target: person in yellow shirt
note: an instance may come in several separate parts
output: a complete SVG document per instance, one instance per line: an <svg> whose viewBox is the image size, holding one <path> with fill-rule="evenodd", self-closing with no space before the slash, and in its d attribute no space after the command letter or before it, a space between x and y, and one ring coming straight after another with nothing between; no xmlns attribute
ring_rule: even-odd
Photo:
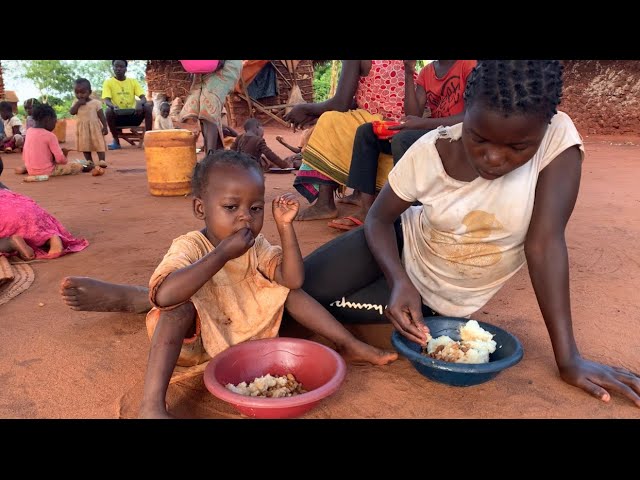
<svg viewBox="0 0 640 480"><path fill-rule="evenodd" d="M125 126L140 125L143 120L145 121L145 129L149 132L152 128L152 115L153 103L147 101L141 86L136 79L125 77L128 64L127 60L112 60L114 76L104 81L102 91L102 98L107 106L106 119L114 141L107 146L109 150L121 149L119 139L118 128Z"/></svg>

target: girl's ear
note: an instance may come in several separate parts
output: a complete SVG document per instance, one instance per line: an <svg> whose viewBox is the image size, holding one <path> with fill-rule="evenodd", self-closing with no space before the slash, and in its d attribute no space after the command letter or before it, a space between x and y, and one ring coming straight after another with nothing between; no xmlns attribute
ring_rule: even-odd
<svg viewBox="0 0 640 480"><path fill-rule="evenodd" d="M195 217L200 220L204 220L205 218L205 213L203 203L201 199L194 196L193 201L193 212Z"/></svg>

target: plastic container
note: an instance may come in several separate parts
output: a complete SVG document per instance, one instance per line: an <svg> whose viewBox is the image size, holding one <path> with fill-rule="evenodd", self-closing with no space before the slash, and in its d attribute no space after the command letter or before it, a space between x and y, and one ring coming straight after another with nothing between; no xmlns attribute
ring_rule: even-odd
<svg viewBox="0 0 640 480"><path fill-rule="evenodd" d="M291 418L300 416L311 409L323 399L334 393L341 386L346 374L346 363L340 355L330 348L315 342L302 339L280 337L243 342L231 347L217 355L210 361L205 370L204 377L205 386L216 397L231 404L241 413L247 416L257 418ZM252 397L234 393L224 386L229 383L236 385L243 381L248 383L263 375L284 375L292 373L307 392L296 396L280 398Z"/></svg>
<svg viewBox="0 0 640 480"><path fill-rule="evenodd" d="M66 120L64 119L60 119L62 120L57 120L56 125L53 131L59 143L65 143L66 141Z"/></svg>
<svg viewBox="0 0 640 480"><path fill-rule="evenodd" d="M387 140L396 134L400 132L400 130L389 130L389 127L394 126L400 125L400 122L394 121L373 121L372 124L374 133L378 139L383 140Z"/></svg>
<svg viewBox="0 0 640 480"><path fill-rule="evenodd" d="M180 60L183 67L187 72L197 74L204 74L214 72L218 66L220 61L218 60Z"/></svg>
<svg viewBox="0 0 640 480"><path fill-rule="evenodd" d="M521 343L516 337L502 329L486 323L478 321L480 327L494 335L493 339L497 345L495 352L489 355L489 363L479 364L468 364L447 362L431 358L422 354L420 345L409 340L396 331L393 332L391 340L394 347L397 351L408 359L419 373L432 380L454 386L470 386L480 384L490 380L503 370L516 364L523 358L523 349ZM443 317L426 317L423 320L430 330L430 334L435 338L445 334L455 341L460 340L459 328L467 322L467 318Z"/></svg>
<svg viewBox="0 0 640 480"><path fill-rule="evenodd" d="M155 130L146 132L144 138L144 145L147 168L147 179L150 193L155 196L183 196L191 193L191 181L193 170L196 164L196 155L195 148L196 138L189 130L181 129L171 129L169 130Z"/></svg>

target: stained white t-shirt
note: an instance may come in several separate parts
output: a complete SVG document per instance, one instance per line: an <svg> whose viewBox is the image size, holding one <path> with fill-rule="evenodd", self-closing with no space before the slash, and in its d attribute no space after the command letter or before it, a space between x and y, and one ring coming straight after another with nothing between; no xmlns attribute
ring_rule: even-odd
<svg viewBox="0 0 640 480"><path fill-rule="evenodd" d="M413 144L389 174L388 181L396 195L407 202L419 201L422 205L410 208L401 215L404 239L402 261L409 277L421 295L423 303L441 314L451 316L467 316L480 309L525 263L524 242L532 215L537 182L540 171L562 152L573 146L578 146L584 157L584 149L581 138L570 117L559 111L552 119L539 148L530 161L500 178L489 180L479 177L470 182L455 180L446 173L435 145L437 138L448 138L452 141L459 141L462 130L462 123L449 127L441 127L426 134Z"/></svg>

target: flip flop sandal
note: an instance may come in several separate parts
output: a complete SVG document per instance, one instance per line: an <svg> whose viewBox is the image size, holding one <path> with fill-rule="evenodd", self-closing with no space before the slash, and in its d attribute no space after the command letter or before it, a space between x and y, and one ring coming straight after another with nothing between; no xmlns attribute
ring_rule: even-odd
<svg viewBox="0 0 640 480"><path fill-rule="evenodd" d="M365 223L355 217L351 216L341 217L340 221L341 220L350 220L354 225L347 225L338 223L334 220L328 223L329 227L341 230L348 231L358 227Z"/></svg>

